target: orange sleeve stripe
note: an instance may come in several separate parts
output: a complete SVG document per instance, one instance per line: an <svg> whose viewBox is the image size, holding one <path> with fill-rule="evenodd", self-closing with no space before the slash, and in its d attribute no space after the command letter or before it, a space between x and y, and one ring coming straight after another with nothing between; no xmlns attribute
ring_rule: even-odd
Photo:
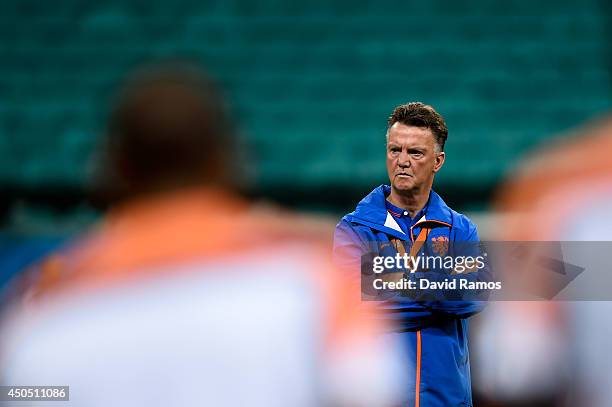
<svg viewBox="0 0 612 407"><path fill-rule="evenodd" d="M420 403L420 384L421 362L421 349L422 345L421 340L421 330L416 331L417 339L416 362L416 369L415 400L415 407L419 407Z"/></svg>

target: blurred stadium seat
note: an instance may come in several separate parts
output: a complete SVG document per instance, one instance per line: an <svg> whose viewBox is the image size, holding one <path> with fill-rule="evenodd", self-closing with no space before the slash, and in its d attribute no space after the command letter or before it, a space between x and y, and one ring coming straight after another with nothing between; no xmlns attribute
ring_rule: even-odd
<svg viewBox="0 0 612 407"><path fill-rule="evenodd" d="M267 0L254 3L233 1L223 3L187 1L177 3L132 1L97 4L70 0L51 4L31 1L3 2L0 15L0 42L2 57L0 88L3 98L0 110L0 180L5 184L35 186L48 183L78 187L84 182L86 164L112 87L126 70L142 60L171 55L188 56L201 61L223 82L248 141L256 149L257 187L271 189L288 184L351 186L363 190L385 178L380 156L386 115L396 103L419 99L435 105L446 117L450 130L447 168L439 175L439 189L447 186L490 189L520 153L544 138L574 125L611 106L607 16L600 1L583 1L578 9L572 0L514 3L473 0L461 6L451 1L377 3L378 8L364 2L301 2L297 4Z"/></svg>

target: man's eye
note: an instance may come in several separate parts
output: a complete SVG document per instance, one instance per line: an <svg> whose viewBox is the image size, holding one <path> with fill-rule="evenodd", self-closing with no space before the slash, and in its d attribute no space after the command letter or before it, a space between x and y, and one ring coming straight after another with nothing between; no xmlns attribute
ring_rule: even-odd
<svg viewBox="0 0 612 407"><path fill-rule="evenodd" d="M418 151L415 151L411 153L412 156L416 158L419 158L423 156L423 153Z"/></svg>

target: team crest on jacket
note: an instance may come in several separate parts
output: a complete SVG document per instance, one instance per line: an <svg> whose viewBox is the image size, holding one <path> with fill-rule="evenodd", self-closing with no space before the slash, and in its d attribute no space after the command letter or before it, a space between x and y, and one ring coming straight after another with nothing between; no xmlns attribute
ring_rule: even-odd
<svg viewBox="0 0 612 407"><path fill-rule="evenodd" d="M432 240L432 247L434 252L440 256L445 256L448 251L449 240L448 237L444 236L439 236L441 237L433 237Z"/></svg>

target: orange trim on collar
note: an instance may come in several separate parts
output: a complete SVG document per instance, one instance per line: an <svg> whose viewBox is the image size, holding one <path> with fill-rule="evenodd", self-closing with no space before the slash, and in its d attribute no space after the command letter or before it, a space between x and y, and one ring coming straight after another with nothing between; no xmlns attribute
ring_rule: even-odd
<svg viewBox="0 0 612 407"><path fill-rule="evenodd" d="M401 214L399 214L389 209L386 210L392 215L398 218L402 217L401 216Z"/></svg>
<svg viewBox="0 0 612 407"><path fill-rule="evenodd" d="M422 224L431 223L437 223L445 226L452 227L452 225L446 222L441 221L432 219L427 219L423 221L418 221L410 228L412 228L416 227Z"/></svg>

